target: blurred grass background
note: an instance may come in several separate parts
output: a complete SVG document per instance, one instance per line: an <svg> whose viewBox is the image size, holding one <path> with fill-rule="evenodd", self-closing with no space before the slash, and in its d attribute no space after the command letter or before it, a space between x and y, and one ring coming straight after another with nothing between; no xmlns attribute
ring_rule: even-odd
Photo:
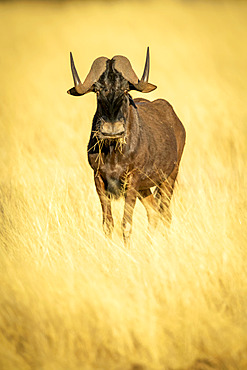
<svg viewBox="0 0 247 370"><path fill-rule="evenodd" d="M0 3L1 56L0 61L0 158L0 369L6 369L226 369L247 369L247 314L246 228L247 92L247 3L243 1L168 1L127 1L4 2ZM68 51L72 51L82 81L95 58L103 55L109 57L119 54L128 56L137 74L141 76L148 44L151 51L150 82L158 85L158 89L148 95L133 92L133 97L142 96L153 100L161 96L171 103L186 128L187 142L181 164L179 179L172 203L173 222L168 234L160 223L155 234L147 237L147 219L142 205L138 203L135 210L133 236L130 249L124 249L121 237L122 200L113 204L116 228L112 240L105 239L101 226L101 207L94 188L92 171L88 165L86 149L96 102L93 93L77 99L65 94L72 85Z"/></svg>

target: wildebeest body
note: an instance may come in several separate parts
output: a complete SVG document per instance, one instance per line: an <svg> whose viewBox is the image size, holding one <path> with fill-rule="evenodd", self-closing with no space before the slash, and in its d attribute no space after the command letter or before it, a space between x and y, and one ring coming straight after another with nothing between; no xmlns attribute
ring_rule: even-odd
<svg viewBox="0 0 247 370"><path fill-rule="evenodd" d="M129 110L129 119L136 123L135 127L132 127L130 122L129 135L127 145L122 145L113 141L112 143L108 142L100 148L92 132L88 147L88 156L89 162L94 171L100 172L106 187L114 196L119 196L124 190L124 186L126 177L130 172L134 171L138 177L137 186L137 191L147 189L156 185L160 185L170 175L178 161L176 133L174 127L179 126L182 132L183 127L177 117L169 103L162 99L151 102L145 99L134 99L135 106L130 105Z"/></svg>
<svg viewBox="0 0 247 370"><path fill-rule="evenodd" d="M128 241L131 231L133 210L137 197L141 200L147 211L149 222L153 223L151 215L155 207L169 223L171 218L169 206L185 142L185 130L170 104L161 98L151 102L143 98L132 99L129 90L138 90L142 92L150 92L157 87L148 83L149 65L149 49L148 51L144 71L141 81L137 78L127 58L120 56L116 56L110 60L104 57L96 59L83 85L80 81L71 54L71 65L75 87L69 90L70 94L78 96L93 90L97 95L97 108L93 120L92 129L88 146L88 160L94 171L95 184L101 203L103 215L103 226L106 233L111 234L113 227L113 220L111 210L111 197L117 198L121 195L125 196L124 214L122 224L124 240ZM149 189L155 186L154 193Z"/></svg>

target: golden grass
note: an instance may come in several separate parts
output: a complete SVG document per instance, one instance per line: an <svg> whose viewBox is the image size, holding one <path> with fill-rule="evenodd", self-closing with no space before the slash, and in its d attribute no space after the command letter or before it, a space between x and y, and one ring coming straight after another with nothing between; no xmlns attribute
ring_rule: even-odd
<svg viewBox="0 0 247 370"><path fill-rule="evenodd" d="M1 58L0 135L0 283L0 369L7 369L226 369L247 369L247 274L246 175L247 143L246 72L247 2L207 1L122 2L0 3ZM93 93L77 99L67 95L65 91L73 85L69 64L69 50L73 51L79 73L83 80L95 58L102 55L111 56L121 54L129 58L139 76L142 72L147 45L151 48L151 82L158 85L158 90L148 95L151 100L162 96L173 105L187 130L187 142L181 165L179 180L172 203L173 222L168 234L161 223L149 242L146 231L146 216L141 204L136 205L132 242L129 250L123 247L120 229L122 200L113 204L116 228L112 240L105 239L101 226L101 208L94 188L92 172L87 162L86 148L95 106Z"/></svg>

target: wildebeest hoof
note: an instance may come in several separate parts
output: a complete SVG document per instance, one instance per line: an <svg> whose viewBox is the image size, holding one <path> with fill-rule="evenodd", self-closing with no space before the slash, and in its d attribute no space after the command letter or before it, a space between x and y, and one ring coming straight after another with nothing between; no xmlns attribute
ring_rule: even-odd
<svg viewBox="0 0 247 370"><path fill-rule="evenodd" d="M132 227L130 223L126 223L123 227L123 237L125 245L128 245L129 243L132 230Z"/></svg>

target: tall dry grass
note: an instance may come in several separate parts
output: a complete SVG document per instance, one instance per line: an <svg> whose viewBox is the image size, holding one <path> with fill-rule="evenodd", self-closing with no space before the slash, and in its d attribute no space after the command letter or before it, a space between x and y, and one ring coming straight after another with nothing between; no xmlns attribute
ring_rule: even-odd
<svg viewBox="0 0 247 370"><path fill-rule="evenodd" d="M0 63L1 78L0 181L0 369L44 369L247 369L247 364L247 244L246 211L247 109L246 105L247 79L246 68L247 2L202 1L104 2L29 3L0 3L1 58ZM128 57L137 73L141 75L147 44L151 49L151 82L158 85L158 90L148 95L151 100L162 96L172 104L187 129L187 142L181 165L179 180L172 203L173 222L168 234L161 224L148 242L146 229L147 223L144 209L138 203L135 210L132 243L128 250L123 246L120 229L123 201L114 203L113 208L116 226L112 240L105 239L101 227L101 208L94 188L92 172L87 162L86 148L95 106L93 93L77 99L67 95L65 91L73 85L69 65L69 50L73 51L81 79L85 76L93 60L100 55L112 56L120 53ZM134 97L141 95L133 92Z"/></svg>

